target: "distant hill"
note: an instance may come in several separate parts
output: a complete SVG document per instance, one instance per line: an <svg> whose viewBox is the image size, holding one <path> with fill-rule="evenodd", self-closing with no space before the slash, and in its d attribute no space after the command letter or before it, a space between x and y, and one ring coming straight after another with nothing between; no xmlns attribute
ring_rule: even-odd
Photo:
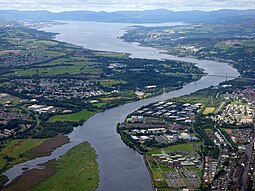
<svg viewBox="0 0 255 191"><path fill-rule="evenodd" d="M204 11L185 11L175 12L170 10L164 9L156 9L158 10L134 11L127 11L107 12L103 11L99 12L89 11L68 11L59 13L55 13L47 11L24 11L8 10L4 10L0 11L0 19L7 19L16 20L20 19L25 20L35 20L39 21L52 20L75 21L88 21L111 22L121 22L125 23L129 22L136 23L142 23L155 22L153 23L162 22L230 22L255 20L255 9L245 10L222 10L206 12Z"/></svg>

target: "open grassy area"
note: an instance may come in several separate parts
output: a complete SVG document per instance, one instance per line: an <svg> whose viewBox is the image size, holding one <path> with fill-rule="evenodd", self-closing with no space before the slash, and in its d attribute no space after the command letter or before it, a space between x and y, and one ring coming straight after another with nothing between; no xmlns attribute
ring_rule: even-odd
<svg viewBox="0 0 255 191"><path fill-rule="evenodd" d="M122 97L106 97L104 98L100 98L101 101L112 101L120 99L122 99Z"/></svg>
<svg viewBox="0 0 255 191"><path fill-rule="evenodd" d="M123 58L127 57L127 54L123 53L119 53L107 52L94 52L95 55L100 56L104 56L112 58Z"/></svg>
<svg viewBox="0 0 255 191"><path fill-rule="evenodd" d="M197 173L199 177L202 177L202 170L199 168L194 168L196 167L192 168L187 168L188 171L193 171Z"/></svg>
<svg viewBox="0 0 255 191"><path fill-rule="evenodd" d="M153 150L148 152L148 154L160 154L163 150L167 152L176 151L193 151L198 150L200 149L200 145L203 143L199 142L194 142L192 143L187 143L174 145L166 147L167 148L155 149Z"/></svg>
<svg viewBox="0 0 255 191"><path fill-rule="evenodd" d="M147 162L154 181L152 182L154 182L154 186L158 189L167 189L168 187L166 180L165 182L165 177L157 163L157 162L153 161L155 160L150 160L150 159L146 157L147 158Z"/></svg>
<svg viewBox="0 0 255 191"><path fill-rule="evenodd" d="M96 103L92 105L95 106L99 108L103 108L106 104L105 102L98 102L100 103Z"/></svg>
<svg viewBox="0 0 255 191"><path fill-rule="evenodd" d="M154 179L163 179L165 178L156 162L153 160L148 160L148 163Z"/></svg>
<svg viewBox="0 0 255 191"><path fill-rule="evenodd" d="M208 129L204 129L205 132L210 133L214 133L213 129L206 128Z"/></svg>
<svg viewBox="0 0 255 191"><path fill-rule="evenodd" d="M214 112L215 110L215 108L213 107L206 107L204 111L203 112L204 115L207 115Z"/></svg>
<svg viewBox="0 0 255 191"><path fill-rule="evenodd" d="M109 87L113 86L114 85L125 84L128 82L121 80L97 80L97 83L98 81L101 85Z"/></svg>
<svg viewBox="0 0 255 191"><path fill-rule="evenodd" d="M75 113L71 114L56 115L52 117L47 121L50 122L58 122L56 121L64 122L68 121L73 122L77 122L84 121L88 119L96 113L94 112L92 112L85 110Z"/></svg>
<svg viewBox="0 0 255 191"><path fill-rule="evenodd" d="M63 156L57 161L49 166L55 169L55 173L44 181L40 183L31 190L36 191L71 191L69 190L76 191L92 191L96 190L99 180L98 170L98 166L96 162L96 158L95 154L93 150L88 143L83 143L70 150Z"/></svg>
<svg viewBox="0 0 255 191"><path fill-rule="evenodd" d="M239 105L243 105L244 104L240 101L232 101L231 104Z"/></svg>
<svg viewBox="0 0 255 191"><path fill-rule="evenodd" d="M245 46L250 46L251 47L255 46L255 40L250 40L246 41L243 41L241 44Z"/></svg>
<svg viewBox="0 0 255 191"><path fill-rule="evenodd" d="M44 45L51 46L58 45L58 43L53 41L45 40L41 40L37 42L40 43Z"/></svg>
<svg viewBox="0 0 255 191"><path fill-rule="evenodd" d="M7 168L9 168L14 165L25 161L29 159L25 157L25 154L29 152L32 149L38 146L48 139L25 139L23 140L11 140L3 150L1 150L0 155L0 169Z"/></svg>
<svg viewBox="0 0 255 191"><path fill-rule="evenodd" d="M15 73L10 73L6 75L9 76L31 76L35 75L46 76L58 75L65 74L73 75L77 74L86 73L97 74L102 72L102 70L101 68L97 68L93 65L97 63L89 62L73 62L69 64L71 65L51 66L49 65L48 67L44 68L35 68L23 69L19 69L11 70Z"/></svg>

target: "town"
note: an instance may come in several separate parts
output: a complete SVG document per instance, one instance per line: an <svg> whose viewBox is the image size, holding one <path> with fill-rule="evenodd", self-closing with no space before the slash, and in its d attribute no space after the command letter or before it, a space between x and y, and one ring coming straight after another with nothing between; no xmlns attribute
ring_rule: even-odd
<svg viewBox="0 0 255 191"><path fill-rule="evenodd" d="M212 181L212 189L215 190L221 189L230 190L250 190L254 189L253 168L254 170L254 155L255 149L254 144L254 116L255 106L254 97L255 89L251 87L249 87L242 89L236 89L230 93L228 92L223 95L227 103L220 115L216 115L214 119L217 124L223 133L219 132L218 140L222 139L221 140L219 160L217 167L217 177ZM215 129L219 130L219 128Z"/></svg>
<svg viewBox="0 0 255 191"><path fill-rule="evenodd" d="M72 21L72 12L54 13L47 11L0 11L0 15L8 19L0 21L0 170L0 190L6 191L49 190L84 190L93 191L97 189L106 191L125 190L186 191L255 190L255 100L254 69L255 37L254 10L243 11L239 10L205 11L188 11L186 14L197 19L180 20L176 23L159 24L156 16L169 14L170 22L175 20L173 11L159 9L154 11L135 11L133 20L125 20L129 14L118 12L122 18L115 18L113 22L126 21L127 25L111 23L110 12L77 11L74 15L79 17L76 23ZM100 18L108 22L81 21L90 18L86 15L100 14ZM146 25L139 21L136 25L129 24L144 17L147 23L152 15L154 24ZM47 15L45 19L53 17L67 22L41 21ZM219 19L223 13L238 16ZM210 18L199 20L202 15L215 15ZM9 21L9 17L14 18L19 17L27 19ZM93 44L85 42L89 39Z"/></svg>
<svg viewBox="0 0 255 191"><path fill-rule="evenodd" d="M16 84L16 86L15 90L17 93L24 92L27 96L32 98L35 99L42 97L46 99L52 100L59 99L75 99L79 98L80 99L92 97L100 95L102 95L102 90L100 90L96 84L92 82L87 82L83 80L71 79L56 79L46 78L44 79L21 79L11 80L10 83L15 84Z"/></svg>
<svg viewBox="0 0 255 191"><path fill-rule="evenodd" d="M134 148L139 152L144 154L150 169L153 175L155 185L166 185L166 187L175 188L175 189L187 187L191 189L196 189L200 187L201 181L201 174L203 166L201 155L199 155L199 152L201 144L201 140L198 135L194 132L193 123L195 119L195 115L201 111L202 103L177 102L172 100L167 100L154 103L148 105L140 108L128 116L124 122L118 126L118 131L125 143ZM159 177L158 171L163 172Z"/></svg>
<svg viewBox="0 0 255 191"><path fill-rule="evenodd" d="M132 139L141 143L148 144L166 145L173 144L178 142L187 141L199 141L198 137L194 136L192 128L192 124L195 115L199 110L202 104L198 103L192 105L189 103L182 103L174 102L168 101L170 102L157 102L141 108L133 113L126 119L126 123L122 124L120 128L123 128L125 133L131 135Z"/></svg>
<svg viewBox="0 0 255 191"><path fill-rule="evenodd" d="M35 120L29 111L28 111L24 108L15 106L17 105L22 101L8 94L2 93L0 95L0 109L1 107L0 114L0 140L10 137L18 133L21 133L26 131L34 126L35 126Z"/></svg>
<svg viewBox="0 0 255 191"><path fill-rule="evenodd" d="M254 101L255 89L251 86L243 88L235 88L223 85L222 87L213 88L208 90L204 90L200 93L171 100L156 102L140 108L129 115L126 119L124 123L120 124L117 129L125 143L139 152L144 154L153 176L156 188L163 188L162 184L166 185L170 188L187 188L191 190L199 188L201 185L205 188L211 186L212 190L247 189L252 188L253 179L251 177L254 161L254 129L255 103ZM208 93L208 99L202 95L208 92L215 92L217 96L213 101ZM235 178L242 176L245 183ZM158 171L163 172L159 177ZM204 140L204 146L200 143Z"/></svg>

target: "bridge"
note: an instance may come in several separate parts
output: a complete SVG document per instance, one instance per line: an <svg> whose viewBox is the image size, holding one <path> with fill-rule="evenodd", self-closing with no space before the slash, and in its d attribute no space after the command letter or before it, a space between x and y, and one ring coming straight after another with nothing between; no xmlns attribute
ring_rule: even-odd
<svg viewBox="0 0 255 191"><path fill-rule="evenodd" d="M209 74L203 73L167 73L170 74L175 75L179 74L177 75L190 76L210 76L217 77L226 78L226 80L231 79L238 79L251 80L255 80L255 78L250 78L244 77L238 76L240 77L229 76L227 74L225 75L223 75Z"/></svg>

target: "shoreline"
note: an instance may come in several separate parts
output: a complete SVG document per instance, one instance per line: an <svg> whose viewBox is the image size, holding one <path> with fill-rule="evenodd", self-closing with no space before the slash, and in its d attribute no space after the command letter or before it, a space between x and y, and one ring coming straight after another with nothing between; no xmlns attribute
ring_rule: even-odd
<svg viewBox="0 0 255 191"><path fill-rule="evenodd" d="M126 103L120 104L119 105L112 107L114 108L118 107L120 105L126 104L130 102L132 101L130 101L128 102L124 102ZM185 87L185 85L184 83L183 86L181 87L180 88L180 89L183 88L184 85ZM193 82L198 81L196 80L189 83L189 84ZM173 90L170 92L175 91L175 89ZM156 95L152 97L158 96ZM134 100L132 100L133 103L134 101ZM196 63L193 64L196 65ZM135 102L136 101L138 100L135 100ZM198 80L199 80L199 79L198 78ZM178 89L179 89L179 88L178 87ZM144 100L144 99L143 98L143 100ZM83 123L84 123L84 122L83 121ZM93 149L94 149L94 148L93 147ZM145 162L145 161L144 160L144 162ZM147 169L147 166L146 167ZM150 177L151 179L151 176Z"/></svg>
<svg viewBox="0 0 255 191"><path fill-rule="evenodd" d="M7 185L7 189L5 186L2 191L17 191L17 190L8 189L13 185L14 185L16 181L25 180L28 178L25 178L33 175L38 176L41 174L42 170L48 175L46 176L45 174L44 179L37 181L34 186L46 180L46 179L54 174L54 170L52 173L52 168L51 168L47 165L57 161L58 160L54 159L47 162L48 163L43 163L38 166L44 166L44 168L42 169L33 169L25 171L21 176L19 176ZM33 158L41 157L46 156L52 155L50 154L59 147L60 147L70 142L70 138L69 138L65 135L58 135L58 136L51 139L47 141L51 141L53 139L57 139L57 137L61 139L68 139L68 141L64 141L63 143L59 144L53 144L52 147L47 147L46 152L45 151L41 152L37 152L41 154ZM148 165L148 162L143 152L139 152L137 148L133 147L128 144L122 139L123 142L129 147L135 150L141 155L143 155L143 159L145 163L146 168L150 175L150 180L152 185L152 189L155 191L154 183L152 174ZM136 102L137 101L155 97L164 94L162 93L154 95L142 99L134 100L130 100L122 104L119 104L116 106L111 107L97 112L93 115L91 117L101 112L107 111L107 110L115 108L132 102ZM181 89L186 84L183 84L182 87L175 88L170 91L168 92L170 92ZM94 152L97 159L97 155L94 148L90 145ZM31 149L35 152L39 148L35 147L37 148ZM99 180L97 189L98 187L99 189L100 182ZM82 124L80 121L81 125L87 121L82 121ZM196 80L191 82L190 83L198 81L199 79ZM98 167L98 172L100 172L99 168ZM18 191L24 191L22 190L18 190ZM41 145L37 146L40 147ZM61 157L65 155L60 156ZM76 128L75 126L74 129Z"/></svg>
<svg viewBox="0 0 255 191"><path fill-rule="evenodd" d="M33 169L25 171L22 175L16 178L9 184L0 191L24 191L29 190L33 187L42 182L52 175L54 174L55 170L47 165L54 162L57 160L53 160L51 161L46 162L48 163L41 164L45 166L41 169ZM15 188L16 187L18 188Z"/></svg>
<svg viewBox="0 0 255 191"><path fill-rule="evenodd" d="M68 136L61 134L60 134L55 137L48 140L47 140L40 145L32 149L28 154L28 156L30 155L34 156L33 159L36 158L41 157L48 156L55 150L63 145L68 143L70 142L70 138Z"/></svg>
<svg viewBox="0 0 255 191"><path fill-rule="evenodd" d="M149 166L148 162L147 157L146 155L143 155L143 160L144 158L145 165L149 173L151 181L153 191L157 191L155 187L154 181L151 169Z"/></svg>
<svg viewBox="0 0 255 191"><path fill-rule="evenodd" d="M238 68L235 67L235 64L236 62L232 60L228 60L221 58L223 59L217 58L219 59L215 58L200 57L193 55L186 55L182 56L177 53L171 53L167 51L167 50L162 47L158 47L150 46L147 44L142 43L134 41L128 41L127 39L123 38L125 36L120 37L124 42L129 43L136 43L141 47L153 48L159 51L159 54L165 54L171 56L177 57L179 58L183 58L194 59L202 61L213 61L221 63L226 63L232 67L236 70L237 70L240 75L238 78L242 78L243 77L240 72ZM195 65L197 65L197 63L189 62L191 63ZM187 62L189 61L180 61L183 62ZM126 32L128 29L124 31ZM176 60L174 61L178 61L180 60Z"/></svg>
<svg viewBox="0 0 255 191"><path fill-rule="evenodd" d="M32 149L27 153L26 152L26 157L29 159L26 161L32 160L36 158L45 157L50 156L52 152L56 150L58 148L70 142L70 138L68 136L61 134L60 134L55 137L49 139L45 141L41 144ZM14 183L15 179L6 185L6 184L9 180L9 178L7 176L2 173L1 176L2 178L3 176L6 180L4 183L5 186L1 189L4 189ZM17 177L18 178L23 176L26 172L31 171L27 169L21 176ZM34 170L39 170L37 169L31 169ZM24 162L26 162L25 160Z"/></svg>
<svg viewBox="0 0 255 191"><path fill-rule="evenodd" d="M27 155L29 155L34 156L28 160L31 160L37 158L49 156L58 148L68 143L70 143L70 139L67 133L67 135L60 134L58 135L48 140L47 140L40 145L32 149ZM17 177L9 183L5 185L2 189L0 189L2 191L16 191L14 190L9 190L8 188L12 186L17 182L15 181L22 181L22 180L26 181L27 177L28 175L28 177L34 174L36 175L44 170L45 170L46 174L48 173L47 169L52 170L48 165L59 160L57 159L52 159L54 160L49 160L48 162L37 165L40 167L42 167L42 169L35 169L37 168L30 169L26 169L23 173L23 174ZM146 99L151 98L165 94L163 93L164 92L153 95L151 95L145 98L139 99L129 100L121 104L121 103L115 106L110 107L106 109L101 109L97 112L94 113L90 118L97 114L101 112L104 112L108 110L116 108L123 105L141 100L145 100ZM129 147L133 149L145 158L144 152L140 151L139 149L128 144L121 138L123 142L124 143ZM79 126L85 123L85 122L89 119L78 122L79 125L73 127L73 131ZM53 175L54 172L53 172L37 183L43 182L45 180L52 175ZM183 83L182 87L176 87L170 90L169 92L177 90L183 88L184 84ZM97 156L95 149L91 146L89 142L88 142L95 154L97 160ZM145 159L144 158L145 165L148 170L149 173L151 173L148 167ZM2 174L3 178L7 178L7 182L9 181L8 177ZM153 186L153 177L150 174L151 181ZM99 180L97 189L98 187L99 189L100 182ZM98 176L99 174L100 170L98 168ZM196 82L194 81L193 81L189 83ZM59 157L61 157L65 155L65 154L61 156ZM154 186L152 188L155 190ZM24 191L22 190L17 190L20 191ZM198 78L196 81L199 80Z"/></svg>
<svg viewBox="0 0 255 191"><path fill-rule="evenodd" d="M70 163L71 162L67 160L90 160L87 155L80 155L80 147L85 151L89 151L90 155L88 155L93 157L93 162L97 163L96 162L96 155L94 150L88 142L84 142L77 145L71 149L64 155L63 155L58 159L54 159L47 162L43 164L41 164L42 168L40 169L33 169L26 171L23 175L18 177L14 179L12 183L7 186L7 187L2 189L2 191L25 191L29 190L38 189L35 187L40 187L45 181L49 179L53 176L57 176L61 170L62 169L68 167ZM98 187L99 183L99 177L98 173L96 173L96 177L98 177L97 183L93 182L93 187ZM85 163L77 163L76 165L72 166L75 170L78 166L82 164L85 165ZM93 167L93 171L94 173L96 168L98 172L98 165L94 166ZM73 170L72 172L73 174L74 169L69 167L67 170ZM78 154L79 158L74 156ZM62 168L59 168L59 164L61 166L62 164ZM86 176L91 176L90 174L86 174ZM65 174L62 175L65 176Z"/></svg>

